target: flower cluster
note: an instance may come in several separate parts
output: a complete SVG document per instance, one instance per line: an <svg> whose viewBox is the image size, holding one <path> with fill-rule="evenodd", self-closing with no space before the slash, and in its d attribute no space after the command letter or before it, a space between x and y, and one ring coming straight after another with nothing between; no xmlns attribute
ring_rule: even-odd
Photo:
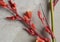
<svg viewBox="0 0 60 42"><path fill-rule="evenodd" d="M32 17L32 11L26 11L23 16L22 18L19 14L18 14L15 2L12 1L14 0L9 0L8 3L8 4L3 1L5 0L0 0L0 6L4 8L8 9L13 12L13 16L10 17L6 17L6 19L10 20L14 20L12 21L16 20L21 21L28 26L25 27L28 27L23 29L26 30L30 35L35 36L36 36L36 42L50 42L50 39L43 36L37 32L37 29L35 25L32 21L31 19ZM50 34L53 39L54 37L54 35L51 29L50 30L50 26L45 23L47 19L45 18L47 17L43 17L41 11L39 11L37 12L39 19L40 19L42 23L45 28L45 31ZM53 2L53 6L55 6L58 1L58 0L57 1L55 0Z"/></svg>

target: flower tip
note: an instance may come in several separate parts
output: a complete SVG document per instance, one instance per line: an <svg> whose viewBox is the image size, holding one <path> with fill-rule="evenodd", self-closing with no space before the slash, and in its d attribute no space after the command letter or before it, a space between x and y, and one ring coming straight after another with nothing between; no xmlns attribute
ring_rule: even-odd
<svg viewBox="0 0 60 42"><path fill-rule="evenodd" d="M25 11L27 12L23 15L26 15L30 20L32 17L32 12L30 11Z"/></svg>
<svg viewBox="0 0 60 42"><path fill-rule="evenodd" d="M41 18L42 18L42 14L41 11L38 10L38 17Z"/></svg>
<svg viewBox="0 0 60 42"><path fill-rule="evenodd" d="M44 40L39 37L38 36L36 42L45 42L45 40Z"/></svg>
<svg viewBox="0 0 60 42"><path fill-rule="evenodd" d="M6 17L6 19L12 20L16 20L16 17L14 16L10 17Z"/></svg>

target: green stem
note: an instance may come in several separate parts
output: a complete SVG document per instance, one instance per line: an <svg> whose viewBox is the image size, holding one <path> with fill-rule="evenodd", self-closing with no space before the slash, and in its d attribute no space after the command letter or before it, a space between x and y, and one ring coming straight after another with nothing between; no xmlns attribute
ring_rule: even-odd
<svg viewBox="0 0 60 42"><path fill-rule="evenodd" d="M53 0L50 0L51 12L51 23L52 31L54 34L54 13L53 4ZM52 42L56 42L55 37L54 39L53 37Z"/></svg>

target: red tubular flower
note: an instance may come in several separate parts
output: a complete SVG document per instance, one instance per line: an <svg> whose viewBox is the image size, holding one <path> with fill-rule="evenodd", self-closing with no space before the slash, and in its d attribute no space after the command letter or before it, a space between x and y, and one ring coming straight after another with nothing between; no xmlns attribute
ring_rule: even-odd
<svg viewBox="0 0 60 42"><path fill-rule="evenodd" d="M31 11L28 11L23 15L27 16L30 20L32 17L32 12Z"/></svg>
<svg viewBox="0 0 60 42"><path fill-rule="evenodd" d="M44 26L46 25L44 20L45 16L44 18L41 11L38 11L38 16L39 18L42 22Z"/></svg>
<svg viewBox="0 0 60 42"><path fill-rule="evenodd" d="M16 10L16 4L12 2L12 0L7 1L9 2L10 7L14 10Z"/></svg>
<svg viewBox="0 0 60 42"><path fill-rule="evenodd" d="M27 11L26 14L25 12L23 18L26 23L30 24L30 23L32 16L32 12L31 11Z"/></svg>
<svg viewBox="0 0 60 42"><path fill-rule="evenodd" d="M36 32L36 26L30 21L30 24L27 23L26 24L28 24L29 27L25 29L29 34L31 34L32 36L39 36L42 40L45 40L45 42L50 42L50 39L45 38L37 32ZM27 18L26 20L28 20ZM28 17L27 17L28 18ZM25 21L26 22L26 21Z"/></svg>
<svg viewBox="0 0 60 42"><path fill-rule="evenodd" d="M7 8L7 4L2 0L0 0L0 6L4 7L2 8Z"/></svg>
<svg viewBox="0 0 60 42"><path fill-rule="evenodd" d="M33 28L32 29L36 30L35 24L32 23L31 25Z"/></svg>
<svg viewBox="0 0 60 42"><path fill-rule="evenodd" d="M14 16L10 16L12 17L6 17L6 19L12 20L16 20L16 17Z"/></svg>
<svg viewBox="0 0 60 42"><path fill-rule="evenodd" d="M55 37L49 26L46 26L46 27L45 31L49 33L50 34L52 38L56 38Z"/></svg>
<svg viewBox="0 0 60 42"><path fill-rule="evenodd" d="M30 19L26 16L23 17L25 22L28 23L30 22Z"/></svg>
<svg viewBox="0 0 60 42"><path fill-rule="evenodd" d="M52 31L49 26L48 24L47 26L43 18L41 13L40 12L39 10L38 12L38 16L45 28L46 32L47 32L52 36L50 37L54 38L54 35ZM40 16L39 17L39 15L40 15Z"/></svg>
<svg viewBox="0 0 60 42"><path fill-rule="evenodd" d="M50 42L50 39L49 38L45 38L45 40L41 39L43 38L38 37L37 38L36 42Z"/></svg>
<svg viewBox="0 0 60 42"><path fill-rule="evenodd" d="M40 11L38 11L38 15L41 20L42 20L43 16L42 18L42 12Z"/></svg>
<svg viewBox="0 0 60 42"><path fill-rule="evenodd" d="M31 22L32 12L31 11L27 11L24 15L23 17L25 22L31 26L33 28L29 28L25 29L27 32L33 36L35 36L36 35L34 31L32 31L36 29L34 24L32 23Z"/></svg>
<svg viewBox="0 0 60 42"><path fill-rule="evenodd" d="M38 36L36 42L44 42L46 41L40 38Z"/></svg>

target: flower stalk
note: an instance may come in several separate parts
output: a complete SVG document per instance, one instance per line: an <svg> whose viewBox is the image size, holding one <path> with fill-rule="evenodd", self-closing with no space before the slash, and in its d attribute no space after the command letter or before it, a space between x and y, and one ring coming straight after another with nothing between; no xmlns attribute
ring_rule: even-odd
<svg viewBox="0 0 60 42"><path fill-rule="evenodd" d="M53 0L50 0L51 12L51 22L52 32L54 33L55 32L54 27L54 11L53 4ZM55 38L52 38L52 42L56 42Z"/></svg>

